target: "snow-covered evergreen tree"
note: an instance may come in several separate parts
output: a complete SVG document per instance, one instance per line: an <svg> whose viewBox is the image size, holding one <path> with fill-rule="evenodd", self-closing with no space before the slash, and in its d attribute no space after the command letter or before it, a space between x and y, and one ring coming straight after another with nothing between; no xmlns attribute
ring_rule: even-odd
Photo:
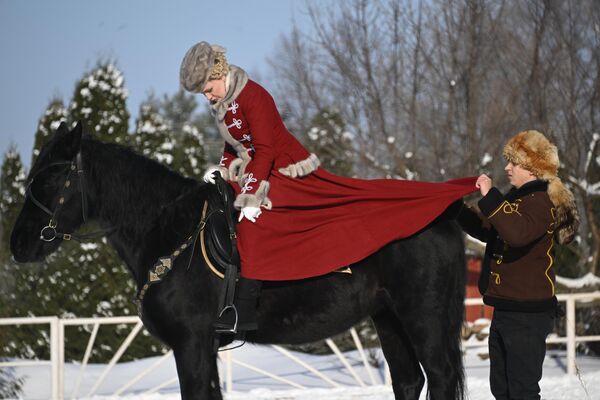
<svg viewBox="0 0 600 400"><path fill-rule="evenodd" d="M195 178L200 179L206 167L205 142L204 136L197 126L190 122L183 125L180 133L175 135L175 139L176 145L174 151L175 162L174 169L183 175Z"/></svg>
<svg viewBox="0 0 600 400"><path fill-rule="evenodd" d="M16 218L24 200L24 182L27 177L19 155L15 146L11 146L4 156L0 172L0 318L13 315L10 296L15 286L15 280L13 276L15 269L19 267L10 258L10 234ZM18 397L18 393L21 382L14 377L9 369L0 370L0 398ZM10 337L11 329L0 329L0 346L4 347Z"/></svg>
<svg viewBox="0 0 600 400"><path fill-rule="evenodd" d="M198 103L197 103L195 95L187 93L181 88L172 96L165 95L160 105L162 115L170 124L170 128L172 132L182 132L185 126L191 122L197 110Z"/></svg>
<svg viewBox="0 0 600 400"><path fill-rule="evenodd" d="M132 300L135 296L136 288L127 269L114 250L105 240L90 243L65 243L46 273L49 278L57 282L68 274L70 283L65 286L65 299L56 298L56 307L62 304L76 304L75 309L61 308L60 315L96 316L132 315L137 312ZM70 108L70 121L82 120L85 131L100 141L127 144L131 142L128 132L129 113L126 107L127 91L124 85L124 77L114 63L107 62L98 64L94 70L84 76L76 86ZM123 336L107 334L101 338L106 344L101 348L95 349L95 354L104 360L116 350ZM144 349L135 348L141 341L135 340L133 348L127 351L131 355L153 353L163 349L151 338L152 344L143 344ZM92 223L81 228L84 232L97 230L100 228ZM77 342L74 347L80 347L86 343L76 338ZM121 326L122 334L126 334L127 327Z"/></svg>
<svg viewBox="0 0 600 400"><path fill-rule="evenodd" d="M18 378L14 376L14 370L11 368L2 368L0 371L0 398L5 399L16 398L20 398L21 391L23 380L23 378ZM4 361L1 358L0 361Z"/></svg>
<svg viewBox="0 0 600 400"><path fill-rule="evenodd" d="M202 121L207 121L194 113L197 104L194 98L181 90L172 96L166 96L160 101L156 100L152 94L141 106L132 142L137 151L160 162L183 175L198 179L204 170L206 162L204 144L203 125Z"/></svg>
<svg viewBox="0 0 600 400"><path fill-rule="evenodd" d="M0 172L0 241L1 245L0 252L0 264L8 261L10 257L10 247L9 249L11 231L24 200L25 191L24 184L26 178L26 174L19 154L15 146L11 145L9 149L4 155L3 161Z"/></svg>
<svg viewBox="0 0 600 400"><path fill-rule="evenodd" d="M172 152L174 144L174 140L170 131L170 125L160 113L157 106L150 100L141 104L133 138L133 144L135 149L142 154L146 156L154 159L168 166L172 166L173 162L173 156Z"/></svg>
<svg viewBox="0 0 600 400"><path fill-rule="evenodd" d="M1 300L6 301L6 307L0 307L12 316L27 316L56 315L62 317L80 317L134 315L137 311L133 299L136 293L135 284L125 266L105 239L92 242L80 243L73 241L64 241L56 252L46 258L44 262L31 265L2 264L8 272L12 284ZM119 74L108 64L81 81L74 97L81 97L79 101L73 101L72 105L83 104L91 109L86 115L87 120L102 128L91 133L103 141L123 141L126 133L126 124L121 128L116 118L109 117L128 115L124 109L124 97L114 94L126 92L118 78ZM3 354L13 357L48 357L49 345L48 331L41 333L37 327L11 328L5 342L0 343ZM101 329L97 338L98 344L92 354L92 361L105 361L110 359L132 326L117 326L117 335L112 329ZM88 327L67 328L65 335L66 359L81 359L89 338ZM53 102L46 113L41 117L36 142L42 144L54 133L53 124L64 117L59 104ZM164 352L165 348L155 339L143 336L133 341L133 347L128 350L124 359L130 359ZM111 71L114 84L114 89L107 89L107 79L100 78ZM80 233L98 230L94 223L81 227ZM75 115L83 109L72 107ZM92 107L99 103L99 113ZM87 82L89 93L82 83ZM79 119L70 114L71 120Z"/></svg>
<svg viewBox="0 0 600 400"><path fill-rule="evenodd" d="M88 73L77 83L69 111L71 121L82 121L85 132L91 133L103 141L107 142L126 143L128 130L128 122L130 115L126 107L126 100L129 94L124 86L124 78L121 72L113 63L105 62L97 65L92 71Z"/></svg>
<svg viewBox="0 0 600 400"><path fill-rule="evenodd" d="M38 155L40 150L50 139L60 124L62 122L66 122L68 118L67 110L62 100L60 99L52 99L50 102L45 112L38 122L38 124L36 132L31 165L33 165Z"/></svg>
<svg viewBox="0 0 600 400"><path fill-rule="evenodd" d="M161 113L167 122L168 121L174 142L174 146L172 152L174 159L171 167L176 171L186 176L193 177L199 179L206 166L205 137L204 132L207 127L203 124L208 120L200 115L197 111L198 104L194 95L188 94L181 88L173 95L164 97L161 103Z"/></svg>
<svg viewBox="0 0 600 400"><path fill-rule="evenodd" d="M352 147L352 134L346 131L341 116L337 113L325 110L320 112L313 117L311 127L307 133L308 142L307 147L319 157L322 166L327 170L333 173L344 176L351 176L352 174L354 159L354 151Z"/></svg>

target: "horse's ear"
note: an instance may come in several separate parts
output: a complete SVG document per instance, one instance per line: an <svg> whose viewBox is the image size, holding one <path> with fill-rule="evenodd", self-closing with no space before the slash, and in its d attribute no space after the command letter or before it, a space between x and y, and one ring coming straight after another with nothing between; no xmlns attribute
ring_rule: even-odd
<svg viewBox="0 0 600 400"><path fill-rule="evenodd" d="M83 131L81 122L78 122L73 129L69 130L66 123L62 122L59 126L57 130L55 135L56 141L56 146L66 152L64 155L67 157L74 157L76 153L80 151L82 136Z"/></svg>
<svg viewBox="0 0 600 400"><path fill-rule="evenodd" d="M72 133L73 134L72 145L73 152L75 153L79 151L81 146L82 133L83 133L82 125L81 121L78 121L75 127L73 128Z"/></svg>
<svg viewBox="0 0 600 400"><path fill-rule="evenodd" d="M59 136L63 136L69 133L69 130L66 123L64 121L60 123L60 124L56 131L55 135L58 137Z"/></svg>

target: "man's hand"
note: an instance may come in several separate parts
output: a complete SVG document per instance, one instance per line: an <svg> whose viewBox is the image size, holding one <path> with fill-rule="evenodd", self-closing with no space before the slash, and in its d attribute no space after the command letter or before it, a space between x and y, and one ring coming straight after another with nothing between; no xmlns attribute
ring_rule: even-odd
<svg viewBox="0 0 600 400"><path fill-rule="evenodd" d="M489 191L492 187L493 186L491 178L484 174L483 174L478 177L478 178L475 185L479 189L482 196L486 196Z"/></svg>

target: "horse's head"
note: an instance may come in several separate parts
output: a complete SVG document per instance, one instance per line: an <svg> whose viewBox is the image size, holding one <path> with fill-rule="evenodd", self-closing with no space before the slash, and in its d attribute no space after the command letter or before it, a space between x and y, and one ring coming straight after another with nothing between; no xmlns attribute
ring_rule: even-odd
<svg viewBox="0 0 600 400"><path fill-rule="evenodd" d="M61 123L51 140L42 148L28 176L25 202L13 228L11 239L11 250L16 262L29 262L40 261L46 256L56 250L63 239L69 239L60 232L73 232L83 221L85 217L83 199L81 188L83 177L78 175L81 165L81 147L82 129L79 123L72 130L68 129L65 123Z"/></svg>

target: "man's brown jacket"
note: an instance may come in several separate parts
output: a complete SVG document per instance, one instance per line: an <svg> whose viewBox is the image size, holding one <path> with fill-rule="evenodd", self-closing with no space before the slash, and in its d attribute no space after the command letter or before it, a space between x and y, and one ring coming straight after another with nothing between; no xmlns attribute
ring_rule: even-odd
<svg viewBox="0 0 600 400"><path fill-rule="evenodd" d="M480 213L466 206L462 209L457 220L468 234L487 243L479 283L479 289L483 296L484 302L500 310L532 312L550 310L556 306L555 290L554 259L554 207L547 193L547 181L536 180L525 184L518 189L514 188L505 195L494 187L478 203Z"/></svg>

